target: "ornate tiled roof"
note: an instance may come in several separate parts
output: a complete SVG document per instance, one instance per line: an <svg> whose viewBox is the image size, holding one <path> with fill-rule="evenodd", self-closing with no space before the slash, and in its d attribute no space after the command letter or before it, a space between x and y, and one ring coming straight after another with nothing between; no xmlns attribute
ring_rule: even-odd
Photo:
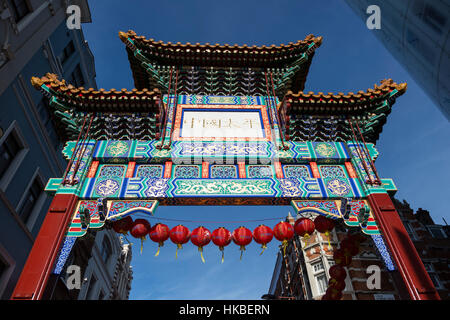
<svg viewBox="0 0 450 320"><path fill-rule="evenodd" d="M132 40L137 47L144 50L147 54L152 56L156 59L170 61L180 64L186 65L197 65L202 64L202 60L206 60L205 64L229 67L230 63L241 64L250 67L254 64L260 67L268 67L282 64L291 59L298 58L298 55L305 52L310 44L315 43L318 47L322 42L322 37L316 37L312 34L307 36L304 40L300 40L294 43L266 46L249 46L246 44L240 46L236 44L232 45L227 44L221 45L218 44L212 45L208 43L204 44L192 44L188 42L186 44L157 41L153 39L147 39L143 36L138 36L134 31L130 30L127 32L119 32L119 37L125 44L128 39Z"/></svg>
<svg viewBox="0 0 450 320"><path fill-rule="evenodd" d="M305 93L301 91L297 93L287 92L283 100L278 106L278 112L283 125L286 140L292 139L297 140L308 139L310 132L317 132L316 136L322 134L332 134L334 140L343 141L351 140L351 129L347 120L357 121L367 141L373 142L377 140L388 115L397 97L405 92L407 87L406 83L398 84L388 79L366 91L350 92L346 94L342 93L326 93L320 92L316 94L312 92Z"/></svg>
<svg viewBox="0 0 450 320"><path fill-rule="evenodd" d="M157 41L140 36L131 30L127 32L119 32L119 36L126 46L136 88L154 87L153 83L158 83L158 87L163 91L167 89L168 73L168 68L173 66L179 68L180 80L191 66L202 68L213 68L220 69L241 68L259 70L277 69L281 72L286 72L282 80L284 84L288 83L289 87L283 88L283 92L290 88L294 90L303 90L309 68L316 48L322 44L322 37L308 36L303 40L285 45L260 46L234 45L175 43ZM188 94L199 94L193 91ZM264 71L261 76L264 78Z"/></svg>
<svg viewBox="0 0 450 320"><path fill-rule="evenodd" d="M92 88L86 89L82 87L77 88L63 80L59 80L57 75L48 73L43 78L32 77L31 84L50 99L50 105L53 115L52 117L59 135L63 141L76 139L86 115L91 119L91 138L96 139L158 139L161 129L161 121L166 111L161 98L161 94L158 89L150 90L146 89L140 90L134 89L130 91L125 89L119 90L106 90L102 89L96 90Z"/></svg>
<svg viewBox="0 0 450 320"><path fill-rule="evenodd" d="M295 93L288 91L283 99L287 113L294 112L312 111L322 113L363 113L377 107L391 95L395 98L405 92L407 87L406 83L397 84L390 79L382 80L380 85L374 85L373 89L369 89L365 91L358 91L357 93L349 92L346 94L340 92L336 94L330 92L326 94L322 92L315 93L311 92L306 93L302 91Z"/></svg>
<svg viewBox="0 0 450 320"><path fill-rule="evenodd" d="M36 77L32 77L31 82L34 87L38 89L48 88L52 94L58 98L59 102L63 103L69 107L74 107L77 111L90 112L107 112L111 113L120 112L153 112L157 106L162 95L158 89L149 90L145 88L141 90L135 89L130 90L124 89L118 90L114 89L106 90L104 89L96 90L92 88L75 87L64 80L59 80L57 75L48 73L40 78Z"/></svg>

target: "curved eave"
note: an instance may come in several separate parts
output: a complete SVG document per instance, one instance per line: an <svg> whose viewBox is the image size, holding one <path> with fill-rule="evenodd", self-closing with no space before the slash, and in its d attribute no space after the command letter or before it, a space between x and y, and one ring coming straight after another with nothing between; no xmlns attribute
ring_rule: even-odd
<svg viewBox="0 0 450 320"><path fill-rule="evenodd" d="M159 104L161 100L161 92L157 89L149 90L145 88L141 90L136 89L128 90L124 89L120 90L113 89L109 90L102 89L96 90L92 88L86 89L82 87L77 88L69 84L64 80L59 81L57 75L48 73L42 78L33 77L31 81L34 87L48 92L52 96L56 97L58 101L68 107L80 112L103 112L116 113L139 112L158 112Z"/></svg>
<svg viewBox="0 0 450 320"><path fill-rule="evenodd" d="M390 79L381 81L381 85L375 85L373 89L368 89L366 92L360 91L356 93L350 92L346 94L342 93L331 93L325 94L322 92L317 93L311 92L305 93L302 91L295 93L288 91L284 97L283 104L287 114L296 113L312 113L335 114L362 114L370 112L379 107L382 103L388 99L394 99L405 92L407 87L406 83L396 84Z"/></svg>

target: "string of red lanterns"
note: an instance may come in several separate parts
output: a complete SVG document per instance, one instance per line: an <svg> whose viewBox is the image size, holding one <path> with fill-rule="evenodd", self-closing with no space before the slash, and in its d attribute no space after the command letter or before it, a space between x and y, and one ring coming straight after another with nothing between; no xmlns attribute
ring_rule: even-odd
<svg viewBox="0 0 450 320"><path fill-rule="evenodd" d="M344 267L346 267L350 265L352 261L352 257L359 253L359 247L361 242L365 241L365 239L362 235L358 234L347 234L346 238L340 242L340 248L334 252L333 257L335 261L336 265L333 265L329 270L330 279L328 283L328 287L322 300L340 300L342 297L342 293L345 288L345 278L347 277L347 273Z"/></svg>
<svg viewBox="0 0 450 320"><path fill-rule="evenodd" d="M201 226L191 231L186 227L180 224L171 229L166 225L162 223L158 223L153 226L145 219L136 219L134 222L130 215L121 219L112 222L112 227L116 232L125 236L129 233L135 238L141 239L141 254L142 252L143 243L148 235L152 241L158 243L158 250L154 256L159 256L160 249L169 238L177 247L175 257L177 258L178 250L182 249L182 245L190 241L197 246L201 256L202 262L205 262L203 255L203 247L207 245L212 241L219 249L222 253L222 264L224 260L224 248L229 245L232 241L240 247L241 254L240 258L241 260L246 246L250 244L252 240L261 245L262 250L261 255L274 237L282 243L283 255L285 255L285 251L289 241L293 238L295 234L308 239L312 233L316 230L329 236L329 232L334 228L334 222L330 219L320 216L313 221L307 218L298 218L293 227L290 222L283 221L279 222L273 229L263 224L261 224L252 231L245 227L241 226L237 228L232 232L223 227L219 227L212 232L205 227ZM349 244L345 247L353 253L356 249ZM348 257L342 253L337 259ZM315 226L316 222L319 227Z"/></svg>

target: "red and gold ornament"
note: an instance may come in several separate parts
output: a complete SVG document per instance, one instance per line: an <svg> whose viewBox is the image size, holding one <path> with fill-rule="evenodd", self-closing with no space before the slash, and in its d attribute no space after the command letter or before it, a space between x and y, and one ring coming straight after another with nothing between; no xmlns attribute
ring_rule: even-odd
<svg viewBox="0 0 450 320"><path fill-rule="evenodd" d="M324 233L328 240L328 244L331 248L330 241L330 232L334 229L335 225L335 224L333 220L321 215L318 215L314 220L315 229L320 233Z"/></svg>
<svg viewBox="0 0 450 320"><path fill-rule="evenodd" d="M232 240L232 236L230 231L223 227L219 227L219 228L214 230L212 233L212 242L219 247L219 248L222 253L222 264L224 261L224 247L228 245L229 245Z"/></svg>
<svg viewBox="0 0 450 320"><path fill-rule="evenodd" d="M283 255L285 255L285 251L288 244L288 241L292 239L294 235L294 228L289 222L281 221L273 228L273 232L274 236L277 240L282 241Z"/></svg>
<svg viewBox="0 0 450 320"><path fill-rule="evenodd" d="M206 228L202 226L200 226L192 231L191 236L190 238L192 243L198 247L198 251L200 252L202 261L204 264L205 262L203 255L203 247L207 245L211 240L211 232Z"/></svg>
<svg viewBox="0 0 450 320"><path fill-rule="evenodd" d="M246 246L251 243L252 239L252 231L242 226L233 231L232 235L232 239L234 243L240 246L241 255L240 256L240 260L242 260L242 255L245 250L245 246Z"/></svg>
<svg viewBox="0 0 450 320"><path fill-rule="evenodd" d="M115 232L120 233L124 235L127 235L133 224L133 220L130 215L125 217L121 219L112 222L112 227Z"/></svg>
<svg viewBox="0 0 450 320"><path fill-rule="evenodd" d="M310 237L311 234L315 231L315 227L314 223L311 219L303 217L298 219L297 219L294 225L294 229L297 235L298 235L305 238L305 247L307 244L307 242Z"/></svg>
<svg viewBox="0 0 450 320"><path fill-rule="evenodd" d="M333 259L334 259L337 265L346 266L350 265L352 261L352 256L348 253L345 252L341 249L339 249L335 251L333 255Z"/></svg>
<svg viewBox="0 0 450 320"><path fill-rule="evenodd" d="M186 227L182 225L178 225L171 229L169 235L172 242L177 245L176 254L176 259L177 257L177 253L178 249L182 249L182 244L184 244L188 242L190 238L190 230Z"/></svg>
<svg viewBox="0 0 450 320"><path fill-rule="evenodd" d="M152 227L149 233L149 236L152 241L157 242L159 243L158 249L155 255L156 256L158 256L160 251L160 247L162 247L163 246L165 241L169 238L169 235L170 231L168 226L164 224L160 223L158 223Z"/></svg>
<svg viewBox="0 0 450 320"><path fill-rule="evenodd" d="M253 234L253 238L258 244L262 244L262 252L259 254L261 255L267 247L267 244L272 240L274 235L272 229L264 225L261 225L254 229Z"/></svg>
<svg viewBox="0 0 450 320"><path fill-rule="evenodd" d="M149 232L151 228L150 224L147 220L143 219L136 219L133 223L130 230L130 233L133 237L142 239L141 240L141 247L140 252L142 253L143 246L143 242L146 240L146 236Z"/></svg>

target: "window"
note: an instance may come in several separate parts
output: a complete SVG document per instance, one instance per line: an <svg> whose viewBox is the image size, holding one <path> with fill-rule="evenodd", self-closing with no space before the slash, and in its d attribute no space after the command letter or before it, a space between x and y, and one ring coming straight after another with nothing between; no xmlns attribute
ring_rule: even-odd
<svg viewBox="0 0 450 320"><path fill-rule="evenodd" d="M323 274L317 275L315 277L316 281L318 290L318 294L320 295L325 293L327 289L328 285L327 279L325 273L321 273Z"/></svg>
<svg viewBox="0 0 450 320"><path fill-rule="evenodd" d="M9 167L16 156L22 148L21 147L17 139L14 134L9 134L5 141L4 142L0 147L0 179Z"/></svg>
<svg viewBox="0 0 450 320"><path fill-rule="evenodd" d="M44 97L39 103L37 106L37 110L39 114L41 120L45 127L47 133L49 137L54 148L57 149L59 146L60 142L59 140L51 119L50 112L49 100L48 99Z"/></svg>
<svg viewBox="0 0 450 320"><path fill-rule="evenodd" d="M71 75L70 80L69 82L73 85L77 87L79 87L83 86L85 82L84 81L82 72L79 63L75 68Z"/></svg>
<svg viewBox="0 0 450 320"><path fill-rule="evenodd" d="M324 266L322 261L319 262L312 265L312 266L315 273L320 271L324 270Z"/></svg>
<svg viewBox="0 0 450 320"><path fill-rule="evenodd" d="M101 251L101 257L105 264L107 264L108 261L111 254L112 253L111 244L106 235L103 239Z"/></svg>
<svg viewBox="0 0 450 320"><path fill-rule="evenodd" d="M75 51L75 49L73 41L71 40L68 44L64 49L60 56L61 64L64 64L72 55Z"/></svg>
<svg viewBox="0 0 450 320"><path fill-rule="evenodd" d="M43 187L37 178L37 176L33 181L26 194L24 200L18 213L21 218L24 222L25 224L28 220L39 198L39 197L43 191Z"/></svg>
<svg viewBox="0 0 450 320"><path fill-rule="evenodd" d="M30 13L30 9L26 0L10 0L10 8L12 9L12 13L15 19L16 24L17 23L29 13Z"/></svg>
<svg viewBox="0 0 450 320"><path fill-rule="evenodd" d="M446 237L446 235L442 228L443 227L437 226L427 226L427 227L433 238L440 239L445 239Z"/></svg>
<svg viewBox="0 0 450 320"><path fill-rule="evenodd" d="M410 223L411 222L406 221L403 223L408 234L411 239L412 240L416 240L416 237L413 229Z"/></svg>
<svg viewBox="0 0 450 320"><path fill-rule="evenodd" d="M328 263L330 267L334 265L335 265L335 261L333 260L328 260Z"/></svg>
<svg viewBox="0 0 450 320"><path fill-rule="evenodd" d="M429 275L433 283L436 288L441 288L441 286L439 278L435 272L435 270L432 263L424 263L425 268Z"/></svg>

